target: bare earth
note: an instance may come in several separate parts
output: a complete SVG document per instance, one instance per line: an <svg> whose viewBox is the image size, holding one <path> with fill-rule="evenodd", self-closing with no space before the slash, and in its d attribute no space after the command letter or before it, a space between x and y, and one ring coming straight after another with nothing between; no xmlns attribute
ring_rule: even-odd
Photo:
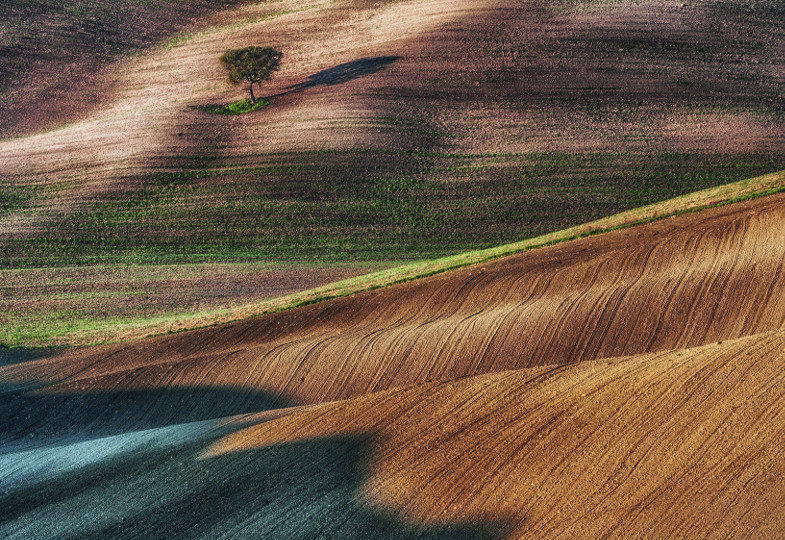
<svg viewBox="0 0 785 540"><path fill-rule="evenodd" d="M97 346L50 351L0 349L0 536L15 538L108 537L413 538L785 537L785 194L781 193L564 242L382 288L195 330ZM121 203L154 173L195 173L179 180L218 187L231 174L198 176L207 169L251 175L276 152L393 150L419 156L462 154L501 166L511 152L617 153L641 163L658 153L785 155L782 91L785 86L785 9L776 0L720 1L285 0L241 5L206 1L180 2L191 20L159 14L163 2L122 2L118 12L96 15L104 3L80 1L86 13L28 15L34 4L14 0L0 14L24 22L0 26L0 72L20 77L1 89L0 135L0 186L44 188L0 217L0 240L58 239L64 223L99 200ZM37 324L63 325L78 319L111 325L256 301L372 270L367 264L290 266L264 263L1 269L0 332L30 317L25 339L33 339ZM287 61L265 88L271 105L251 115L211 116L197 106L237 100L245 90L228 86L217 59L227 48L257 43L279 47ZM46 39L63 30L87 53L97 34L109 44L94 63L59 56ZM11 60L35 39L44 61L22 78ZM204 245L218 243L226 231L211 221ZM293 169L294 188L313 179ZM159 219L178 219L172 207L162 209ZM47 90L21 101L34 88Z"/></svg>
<svg viewBox="0 0 785 540"><path fill-rule="evenodd" d="M158 167L208 158L224 164L250 164L256 156L275 151L374 147L477 153L556 151L697 152L783 151L782 97L785 43L779 3L760 0L752 3L671 1L515 3L484 0L438 0L356 1L288 0L237 7L212 14L207 27L110 65L95 76L112 88L90 115L73 116L66 126L46 132L0 142L0 177L67 180L70 187L0 219L0 234L29 234L46 226L47 216L65 214L97 198L122 190L134 175ZM262 113L235 117L208 115L189 106L234 100L243 92L228 85L217 59L226 48L264 41L283 50L287 62L266 88L274 103ZM6 124L24 123L29 114L22 110Z"/></svg>
<svg viewBox="0 0 785 540"><path fill-rule="evenodd" d="M785 533L782 446L785 442L783 352L785 348L785 287L784 195L776 195L557 245L391 287L219 327L83 350L0 368L5 386L3 406L2 533L21 536L62 534L320 536L540 537L545 536L684 536L778 537Z"/></svg>

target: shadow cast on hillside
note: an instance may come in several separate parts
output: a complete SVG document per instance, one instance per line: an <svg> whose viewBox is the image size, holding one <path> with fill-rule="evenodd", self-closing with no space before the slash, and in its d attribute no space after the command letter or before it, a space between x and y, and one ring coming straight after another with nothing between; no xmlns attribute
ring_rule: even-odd
<svg viewBox="0 0 785 540"><path fill-rule="evenodd" d="M321 85L331 86L343 83L365 76L377 73L385 69L390 65L401 58L398 56L382 56L376 57L363 58L343 63L321 71L309 76L307 80L296 85L291 86L286 90L295 91Z"/></svg>
<svg viewBox="0 0 785 540"><path fill-rule="evenodd" d="M267 99L274 98L296 93L318 86L332 86L344 83L382 71L395 62L399 60L400 56L381 56L375 57L363 58L343 63L310 75L305 81L288 87L282 92L278 94L267 96Z"/></svg>
<svg viewBox="0 0 785 540"><path fill-rule="evenodd" d="M57 353L58 349L38 348L16 347L9 348L0 345L0 367L46 358Z"/></svg>
<svg viewBox="0 0 785 540"><path fill-rule="evenodd" d="M160 165L167 167L199 167L214 166L226 157L225 152L233 135L233 125L224 123L226 115L216 114L209 112L211 108L227 108L230 104L211 103L188 106L191 109L209 113L195 117L189 117L180 125L175 126L172 131L180 144L178 148L180 155L164 157ZM310 75L302 82L286 87L281 92L258 98L264 102L287 96L292 96L311 88L319 86L332 86L344 83L382 71L401 58L398 56L379 56L359 59L337 65ZM263 106L260 110L268 108Z"/></svg>
<svg viewBox="0 0 785 540"><path fill-rule="evenodd" d="M495 538L503 528L497 523L467 523L428 526L403 520L366 502L360 490L368 475L367 454L372 441L364 436L336 436L257 447L251 446L240 450L205 456L204 449L239 427L225 424L186 434L178 443L169 438L181 428L175 425L157 432L143 444L117 444L107 451L107 439L96 439L97 434L242 411L272 403L262 395L255 402L249 394L188 389L179 391L145 392L79 396L15 397L12 406L3 406L4 438L10 428L9 415L18 420L34 413L38 420L13 429L15 436L24 438L26 429L40 443L45 438L63 439L63 432L82 435L80 445L57 448L41 448L20 454L5 454L5 470L0 473L0 536L55 537L143 537L147 538L239 536L262 538ZM105 407L115 408L113 413L104 412Z"/></svg>
<svg viewBox="0 0 785 540"><path fill-rule="evenodd" d="M56 445L71 444L97 438L167 426L220 418L239 414L257 412L284 407L286 403L263 393L227 388L175 388L75 393L52 393L0 387L0 454Z"/></svg>

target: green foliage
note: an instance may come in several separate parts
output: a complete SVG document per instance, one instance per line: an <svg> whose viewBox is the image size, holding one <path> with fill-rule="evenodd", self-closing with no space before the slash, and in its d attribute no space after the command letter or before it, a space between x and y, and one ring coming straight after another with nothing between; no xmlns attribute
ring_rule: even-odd
<svg viewBox="0 0 785 540"><path fill-rule="evenodd" d="M261 47L252 46L244 48L229 50L222 55L220 59L228 74L229 81L233 84L239 84L245 82L250 83L251 101L256 102L253 93L253 85L269 78L273 72L279 68L282 56L281 52L269 47Z"/></svg>
<svg viewBox="0 0 785 540"><path fill-rule="evenodd" d="M270 104L268 99L258 99L254 102L249 98L226 105L212 104L199 107L199 109L213 114L232 115L237 115L256 111Z"/></svg>
<svg viewBox="0 0 785 540"><path fill-rule="evenodd" d="M123 325L161 332L161 324L178 321L191 328L209 324L210 319L231 320L292 308L424 277L532 249L695 211L785 191L785 171L770 176L751 178L696 192L657 204L642 207L606 218L521 241L457 254L433 260L424 260L387 268L260 303L255 308L235 310L231 307L208 308L198 287L192 295L171 294L171 285L195 270L203 278L210 267L185 265L102 267L111 271L102 283L92 266L85 275L77 266L70 270L82 278L66 277L56 268L46 269L50 277L42 277L40 268L0 271L0 283L5 276L12 292L6 299L5 310L0 297L0 350L4 341L12 346L97 342L114 339ZM412 181L385 182L374 189L384 198L390 198L412 186ZM77 283L86 292L58 293L58 286ZM137 309L131 314L123 303L131 294L144 300L130 303ZM242 268L251 268L259 263L232 265L232 274L243 273ZM185 301L198 301L198 311L191 312ZM123 274L138 276L131 280L118 279L117 269ZM204 318L193 326L194 317ZM14 287L24 293L14 295ZM154 301L157 286L159 301ZM165 305L156 307L162 298ZM101 284L109 289L101 292ZM122 318L111 316L117 312ZM222 302L228 302L221 293Z"/></svg>

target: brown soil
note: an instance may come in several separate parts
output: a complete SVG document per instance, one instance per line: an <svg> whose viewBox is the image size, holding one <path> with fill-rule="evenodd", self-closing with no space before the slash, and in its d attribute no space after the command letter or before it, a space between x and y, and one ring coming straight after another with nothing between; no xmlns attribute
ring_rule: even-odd
<svg viewBox="0 0 785 540"><path fill-rule="evenodd" d="M784 536L785 411L785 195L780 194L557 245L391 287L220 326L126 343L63 351L38 360L3 360L0 372L0 535L23 537L92 536L414 537ZM520 4L449 0L370 2L348 0L335 3L280 2L247 6L215 15L225 27L115 63L99 76L114 88L113 100L68 127L0 143L0 175L75 179L75 188L0 222L2 232L23 232L40 227L48 210L62 213L123 186L132 173L208 156L220 164L253 162L255 155L274 150L376 146L470 152L619 149L632 152L693 149L710 152L735 148L782 150L782 9L777 2L528 2ZM288 63L267 88L276 98L265 112L237 117L208 116L188 106L239 97L224 81L216 58L228 47L259 41L282 47ZM485 46L501 53L489 62Z"/></svg>
<svg viewBox="0 0 785 540"><path fill-rule="evenodd" d="M777 195L549 247L392 287L228 325L128 343L67 352L55 357L0 367L0 376L9 387L8 416L28 419L8 426L7 446L19 449L57 441L59 432L103 427L124 431L194 419L206 419L289 404L313 406L260 416L241 416L224 425L227 435L211 437L196 462L185 449L174 457L191 474L235 474L238 459L278 460L282 451L301 467L323 455L342 456L325 449L347 440L362 441L362 466L352 474L351 508L370 507L427 529L470 523L493 535L567 536L642 535L655 530L665 535L779 536L783 533L780 449L785 439L782 411L785 389L781 367L785 342L785 288L783 284L785 196ZM42 417L42 402L81 397L79 412L57 407ZM214 516L219 531L251 520L233 510L223 518ZM320 504L302 493L287 495L287 502L311 510ZM137 413L113 400L143 397L144 412ZM321 531L358 532L332 521L326 510ZM89 498L88 507L104 513L113 503ZM174 509L153 516L183 525ZM210 396L231 389L232 400ZM76 474L62 480L66 486L83 478ZM110 474L131 474L122 463ZM8 530L23 531L21 516ZM30 384L44 387L37 391L20 390Z"/></svg>
<svg viewBox="0 0 785 540"><path fill-rule="evenodd" d="M0 34L0 102L3 106L3 113L0 117L0 137L18 136L53 128L79 119L114 98L114 83L106 68L123 56L143 51L179 31L187 31L204 23L211 13L237 3L205 0L184 0L174 5L167 2L139 2L132 0L76 0L66 3L49 0L30 2L23 0L5 0L0 7L0 20L4 21Z"/></svg>
<svg viewBox="0 0 785 540"><path fill-rule="evenodd" d="M225 455L311 438L345 436L368 437L368 475L360 495L378 507L391 509L404 519L434 527L460 522L497 523L496 535L514 537L635 537L651 535L666 537L778 537L785 529L785 489L777 480L785 434L782 406L785 396L785 379L781 367L785 357L785 333L775 333L683 351L583 363L573 367L552 367L495 373L447 383L420 386L317 407L240 430L212 444L206 455Z"/></svg>
<svg viewBox="0 0 785 540"><path fill-rule="evenodd" d="M234 384L238 370L245 373L245 387L261 389L300 404L347 398L394 387L492 372L691 347L785 328L785 297L781 269L785 253L785 238L773 234L785 217L782 194L767 198L675 218L553 246L411 282L259 318L195 331L69 353L62 358L28 366L23 377L74 378L102 386L100 379L130 378L143 386L157 380L147 375L158 371L160 362L173 363L169 375L187 385L210 371L210 384Z"/></svg>
<svg viewBox="0 0 785 540"><path fill-rule="evenodd" d="M377 147L460 152L597 151L608 150L632 152L691 151L709 152L782 151L783 129L781 105L783 83L781 9L775 2L757 1L743 8L727 2L641 2L592 4L527 2L521 5L475 0L471 2L452 0L325 3L290 0L227 10L213 16L213 27L173 46L162 46L113 65L102 75L116 90L99 111L61 129L0 143L0 175L45 175L80 179L77 186L51 200L32 204L36 211L12 214L0 221L0 231L20 233L36 228L47 213L61 213L118 188L134 173L189 158L235 164L253 162L253 156L272 151L335 148ZM282 69L265 88L274 103L261 113L235 117L211 116L189 106L237 99L243 91L228 86L217 59L226 48L264 41L281 49L286 57Z"/></svg>

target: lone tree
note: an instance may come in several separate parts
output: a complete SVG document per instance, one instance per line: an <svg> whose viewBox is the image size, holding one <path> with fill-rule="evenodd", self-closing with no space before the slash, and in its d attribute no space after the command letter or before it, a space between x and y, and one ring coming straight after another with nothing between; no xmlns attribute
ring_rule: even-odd
<svg viewBox="0 0 785 540"><path fill-rule="evenodd" d="M228 72L229 80L233 84L249 83L250 94L252 103L256 101L253 89L254 84L269 78L273 72L279 68L282 53L274 49L252 46L231 50L221 55L221 62Z"/></svg>

